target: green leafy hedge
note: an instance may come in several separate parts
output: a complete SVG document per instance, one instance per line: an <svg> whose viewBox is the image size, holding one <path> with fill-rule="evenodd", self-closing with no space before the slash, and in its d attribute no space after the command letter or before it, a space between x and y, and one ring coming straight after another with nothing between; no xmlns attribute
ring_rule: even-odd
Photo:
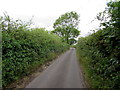
<svg viewBox="0 0 120 90"><path fill-rule="evenodd" d="M42 64L49 60L52 60L57 55L65 51L69 48L69 45L67 44L62 42L61 38L55 35L51 34L47 31L46 31L42 28L40 28L30 29L28 25L18 20L19 21L14 21L7 16L5 17L1 17L2 31L2 51L3 49L2 58L2 66L3 70L2 72L3 82L2 81L3 86L5 86L16 80L20 79L23 76L30 74L31 71L33 71Z"/></svg>
<svg viewBox="0 0 120 90"><path fill-rule="evenodd" d="M93 34L83 38L84 37L80 38L79 39L77 46L77 53L81 63L82 63L86 76L87 79L91 87L98 88L120 88L120 29L118 23L119 21L120 23L120 19L119 20L116 18L120 18L119 15L120 15L120 1L118 2L111 2L107 5L110 5L108 9L110 11L109 15L111 15L111 19L109 22L109 26L107 21L104 23L108 25L103 27L106 27L102 29ZM119 8L114 8L117 7Z"/></svg>
<svg viewBox="0 0 120 90"><path fill-rule="evenodd" d="M85 71L88 76L87 77L91 86L91 87L98 88L120 88L120 82L119 84L120 78L120 41L119 43L120 37L116 37L115 39L119 38L119 40L110 39L112 38L107 36L111 36L110 33L112 32L109 32L106 36L105 34L106 30L101 30L96 33L84 38L79 38L79 40L77 46L77 51L80 61L83 65L83 67L88 71Z"/></svg>

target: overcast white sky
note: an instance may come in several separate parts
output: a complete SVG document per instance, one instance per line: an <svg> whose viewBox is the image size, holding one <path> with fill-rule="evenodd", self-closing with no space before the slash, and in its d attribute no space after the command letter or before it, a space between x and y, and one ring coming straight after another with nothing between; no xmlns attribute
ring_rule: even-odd
<svg viewBox="0 0 120 90"><path fill-rule="evenodd" d="M53 24L58 17L63 14L67 12L74 11L76 11L79 15L80 13L80 22L79 29L81 32L81 36L85 36L89 34L87 33L91 31L90 30L98 28L99 24L99 22L97 21L92 22L94 23L90 23L94 18L97 14L98 13L104 10L106 6L106 3L110 0L0 0L1 5L0 6L0 15L3 15L3 11L4 13L5 11L14 19L21 19L25 21L29 21L32 17L33 16L34 16L32 22L38 27L44 27L49 30L52 30Z"/></svg>

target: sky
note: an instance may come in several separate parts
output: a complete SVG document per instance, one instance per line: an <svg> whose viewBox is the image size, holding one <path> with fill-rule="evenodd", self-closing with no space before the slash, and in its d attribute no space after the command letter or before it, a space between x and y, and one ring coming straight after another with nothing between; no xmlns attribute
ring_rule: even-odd
<svg viewBox="0 0 120 90"><path fill-rule="evenodd" d="M81 32L80 38L82 36L87 36L93 29L97 29L99 28L99 24L100 22L96 20L95 21L91 23L92 19L93 21L94 19L98 13L104 11L106 6L106 3L110 0L1 0L0 3L1 3L0 8L0 15L3 16L3 12L7 12L7 13L11 18L16 19L20 19L24 21L29 21L31 18L34 25L34 27L39 27L46 28L48 30L53 30L53 24L55 21L57 19L63 14L67 12L76 11L80 16L80 20L79 29Z"/></svg>

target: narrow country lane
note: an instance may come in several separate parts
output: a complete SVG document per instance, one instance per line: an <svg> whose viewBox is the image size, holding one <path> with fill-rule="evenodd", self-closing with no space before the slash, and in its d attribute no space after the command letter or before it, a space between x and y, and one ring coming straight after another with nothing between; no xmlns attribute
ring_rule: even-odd
<svg viewBox="0 0 120 90"><path fill-rule="evenodd" d="M41 75L36 78L30 83L28 83L30 84L25 87L27 88L86 88L86 85L85 85L81 70L80 69L79 64L76 57L76 51L75 49L71 49L65 53L55 60L46 70L41 73Z"/></svg>

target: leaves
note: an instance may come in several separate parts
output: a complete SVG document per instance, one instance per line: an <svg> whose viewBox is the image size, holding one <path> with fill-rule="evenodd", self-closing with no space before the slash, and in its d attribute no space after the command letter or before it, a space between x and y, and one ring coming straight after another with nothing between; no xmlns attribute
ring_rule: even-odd
<svg viewBox="0 0 120 90"><path fill-rule="evenodd" d="M19 79L24 76L30 74L30 72L35 71L36 68L42 64L49 60L51 60L58 54L63 52L69 48L69 45L65 43L62 42L61 38L53 34L48 33L45 29L41 28L37 28L31 29L27 26L23 26L25 25L21 23L17 23L20 21L14 21L10 19L9 21L10 25L9 29L4 27L7 27L3 25L2 26L3 30L2 31L2 51L3 49L2 58L2 74L3 82L2 80L3 87L4 87L14 81ZM6 19L8 22L8 18L7 20L5 17L1 19L2 21L2 22L6 22ZM2 24L4 23L0 23Z"/></svg>
<svg viewBox="0 0 120 90"><path fill-rule="evenodd" d="M120 24L116 23L119 22L118 18L120 18L120 1L115 1L117 2L110 2L108 3L108 7L105 12L101 13L100 14L97 18L102 21L101 24L102 25L105 27L101 29L95 33L93 33L93 34L83 38L79 38L79 40L77 46L77 51L79 55L80 59L80 60L84 65L87 71L88 77L90 80L90 85L94 88L120 88L120 82L119 84L120 78L117 77L120 77L120 42L119 44L120 38L120 27L119 29ZM108 15L108 17L106 19L105 16L106 12ZM109 18L109 22L108 24L108 20Z"/></svg>
<svg viewBox="0 0 120 90"><path fill-rule="evenodd" d="M60 16L55 22L53 26L55 30L51 31L54 33L61 37L62 37L63 41L68 43L69 44L74 44L70 42L72 41L71 40L76 38L76 36L77 38L80 32L78 29L78 25L80 20L79 19L79 15L75 12L71 11L73 12L66 13Z"/></svg>

